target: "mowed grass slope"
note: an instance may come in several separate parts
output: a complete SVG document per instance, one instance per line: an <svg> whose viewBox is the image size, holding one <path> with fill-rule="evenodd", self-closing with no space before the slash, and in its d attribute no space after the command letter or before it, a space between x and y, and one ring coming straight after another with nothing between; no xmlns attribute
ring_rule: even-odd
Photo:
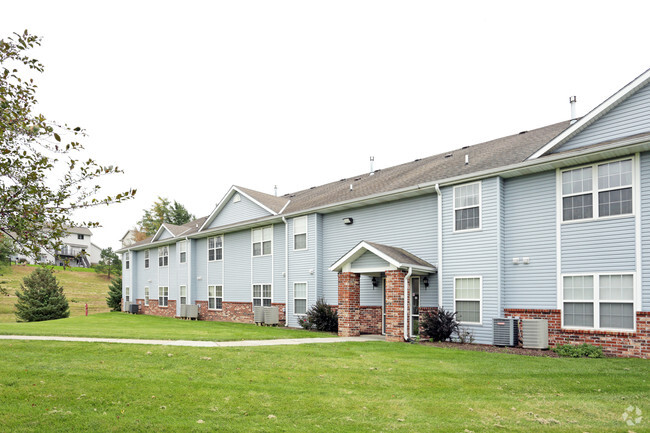
<svg viewBox="0 0 650 433"><path fill-rule="evenodd" d="M69 303L71 317L81 316L85 315L85 304L88 303L89 314L108 312L109 310L106 304L106 299L110 282L107 277L98 274L92 270L86 269L71 270L70 268L64 271L59 267L55 267L55 275L64 291ZM0 322L15 322L14 305L17 301L14 291L19 290L23 279L37 268L33 266L12 265L11 267L2 268L2 275L0 275L0 286L7 289L9 296L0 296Z"/></svg>
<svg viewBox="0 0 650 433"><path fill-rule="evenodd" d="M231 432L321 431L326 432L418 431L455 432L558 432L649 431L650 422L645 419L638 425L629 428L621 418L628 406L638 406L646 417L650 410L649 396L650 362L636 359L557 359L465 351L384 342L216 349L85 343L0 341L0 425L4 431L21 432L121 431L148 432L208 431Z"/></svg>
<svg viewBox="0 0 650 433"><path fill-rule="evenodd" d="M257 340L288 338L332 337L336 334L316 332L280 327L270 327L239 323L206 321L190 321L164 317L144 315L133 315L120 312L104 313L42 322L22 323L0 323L0 334L9 335L77 336L84 337L124 338L145 339L168 339L218 341Z"/></svg>

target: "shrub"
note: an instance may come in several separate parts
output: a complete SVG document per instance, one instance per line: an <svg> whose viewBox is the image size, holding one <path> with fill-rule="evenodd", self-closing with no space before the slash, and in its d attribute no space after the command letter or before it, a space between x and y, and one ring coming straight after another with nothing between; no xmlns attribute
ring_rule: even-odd
<svg viewBox="0 0 650 433"><path fill-rule="evenodd" d="M322 298L317 300L316 304L308 310L305 317L299 319L299 323L304 329L328 332L338 332L338 316L336 311L334 311Z"/></svg>
<svg viewBox="0 0 650 433"><path fill-rule="evenodd" d="M122 303L122 276L115 278L111 280L111 284L109 286L109 291L108 296L106 300L108 307L113 311L121 311Z"/></svg>
<svg viewBox="0 0 650 433"><path fill-rule="evenodd" d="M421 319L421 325L424 335L428 336L433 341L438 342L447 340L451 340L452 334L457 333L458 335L459 325L456 319L456 313L448 312L442 307L431 312L425 313Z"/></svg>
<svg viewBox="0 0 650 433"><path fill-rule="evenodd" d="M557 354L562 357L567 357L578 358L582 357L593 358L603 358L604 356L602 347L589 344L585 343L580 345L572 345L568 344L564 345L559 345L552 349Z"/></svg>
<svg viewBox="0 0 650 433"><path fill-rule="evenodd" d="M28 276L24 278L21 287L22 291L15 291L19 301L15 304L16 309L15 313L18 321L29 322L51 320L69 317L69 307L68 302L51 269L39 267Z"/></svg>

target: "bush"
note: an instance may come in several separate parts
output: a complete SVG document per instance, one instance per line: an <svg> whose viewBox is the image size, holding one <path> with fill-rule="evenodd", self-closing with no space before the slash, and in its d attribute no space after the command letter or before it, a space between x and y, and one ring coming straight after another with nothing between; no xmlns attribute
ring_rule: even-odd
<svg viewBox="0 0 650 433"><path fill-rule="evenodd" d="M557 354L562 357L567 357L578 358L582 357L593 358L603 358L604 356L602 347L589 344L585 343L580 345L572 345L568 344L564 345L559 345L552 349Z"/></svg>
<svg viewBox="0 0 650 433"><path fill-rule="evenodd" d="M15 313L18 321L27 322L31 322L51 320L69 317L69 307L68 302L51 269L39 267L28 276L24 278L21 287L22 291L15 291L19 301L15 304L16 309Z"/></svg>
<svg viewBox="0 0 650 433"><path fill-rule="evenodd" d="M299 323L304 329L328 332L338 332L338 315L322 298L317 300L316 304L308 310L305 317L299 319Z"/></svg>
<svg viewBox="0 0 650 433"><path fill-rule="evenodd" d="M109 286L109 291L108 296L106 300L108 307L113 311L121 311L122 303L122 276L115 278L111 280L111 284Z"/></svg>
<svg viewBox="0 0 650 433"><path fill-rule="evenodd" d="M424 334L433 341L437 342L451 340L451 335L459 332L459 325L455 318L456 313L449 312L441 308L432 312L425 313L421 319L421 326Z"/></svg>

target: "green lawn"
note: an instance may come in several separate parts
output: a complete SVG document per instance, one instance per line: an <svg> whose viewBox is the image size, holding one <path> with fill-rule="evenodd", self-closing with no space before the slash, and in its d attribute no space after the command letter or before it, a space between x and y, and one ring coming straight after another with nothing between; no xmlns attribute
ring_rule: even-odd
<svg viewBox="0 0 650 433"><path fill-rule="evenodd" d="M559 359L476 352L385 342L239 348L190 348L87 343L0 341L0 424L2 431L21 432L115 431L158 432L198 431L249 432L335 432L386 431L411 432L547 432L649 431L650 362L636 359ZM639 425L627 427L621 416L629 405L639 407L645 417Z"/></svg>
<svg viewBox="0 0 650 433"><path fill-rule="evenodd" d="M190 321L156 316L140 315L133 315L120 312L112 312L43 322L21 323L0 323L0 335L26 335L69 336L150 339L175 339L216 341L257 340L287 338L331 337L333 334L292 329L281 327L263 327L251 324L207 321Z"/></svg>

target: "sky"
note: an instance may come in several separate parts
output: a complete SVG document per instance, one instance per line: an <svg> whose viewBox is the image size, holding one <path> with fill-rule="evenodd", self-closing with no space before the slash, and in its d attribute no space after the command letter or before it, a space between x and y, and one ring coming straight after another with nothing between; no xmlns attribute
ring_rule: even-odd
<svg viewBox="0 0 650 433"><path fill-rule="evenodd" d="M0 38L26 30L43 37L42 46L32 52L47 68L37 79L39 109L48 119L83 127L89 135L83 140L87 154L105 165L117 165L125 173L100 179L105 195L137 187L136 198L125 203L94 208L76 215L79 220L94 219L103 225L93 230L93 242L103 248L120 246L119 241L159 196L180 202L197 217L208 215L233 184L272 194L276 185L279 195L368 172L370 155L375 157L375 170L570 119L569 96L577 95L577 115L583 115L649 68L647 24L650 2L549 1L531 2L335 1L127 1L22 1L4 2L0 16Z"/></svg>

